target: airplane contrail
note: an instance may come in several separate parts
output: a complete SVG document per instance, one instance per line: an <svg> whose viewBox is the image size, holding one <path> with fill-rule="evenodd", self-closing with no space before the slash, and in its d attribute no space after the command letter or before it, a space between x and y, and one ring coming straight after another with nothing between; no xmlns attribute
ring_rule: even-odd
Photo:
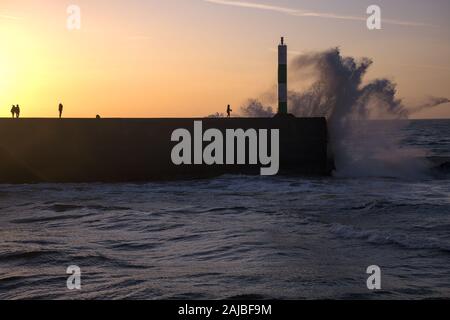
<svg viewBox="0 0 450 320"><path fill-rule="evenodd" d="M366 21L368 17L360 16L355 16L335 14L334 13L314 12L305 10L297 9L286 7L276 6L264 4L253 2L239 1L221 0L204 0L202 1L214 4L246 8L270 11L281 13L293 16L302 17L322 18L329 19L347 20L354 21ZM428 24L417 22L406 21L391 19L383 19L383 22L388 24L404 26L414 26L418 27L429 26L433 26Z"/></svg>

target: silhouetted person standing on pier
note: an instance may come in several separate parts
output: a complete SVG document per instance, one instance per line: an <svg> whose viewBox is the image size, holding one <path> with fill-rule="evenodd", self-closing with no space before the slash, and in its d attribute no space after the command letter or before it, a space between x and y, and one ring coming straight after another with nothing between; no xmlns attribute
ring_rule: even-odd
<svg viewBox="0 0 450 320"><path fill-rule="evenodd" d="M227 117L230 118L231 116L231 114L233 110L232 110L230 105L228 105L227 108Z"/></svg>
<svg viewBox="0 0 450 320"><path fill-rule="evenodd" d="M18 104L16 107L16 113L15 111L16 115L16 118L19 119L21 110L20 111L20 107Z"/></svg>
<svg viewBox="0 0 450 320"><path fill-rule="evenodd" d="M63 111L64 108L62 104L60 102L59 106L58 111L59 109L59 117L61 120Z"/></svg>
<svg viewBox="0 0 450 320"><path fill-rule="evenodd" d="M14 104L11 109L12 118L14 119L15 117L16 111L16 107Z"/></svg>

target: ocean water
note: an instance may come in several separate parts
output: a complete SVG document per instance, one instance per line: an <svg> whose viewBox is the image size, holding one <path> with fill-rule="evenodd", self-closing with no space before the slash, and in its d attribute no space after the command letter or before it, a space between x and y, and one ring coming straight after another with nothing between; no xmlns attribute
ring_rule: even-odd
<svg viewBox="0 0 450 320"><path fill-rule="evenodd" d="M376 178L326 178L226 176L208 180L137 184L64 184L0 185L0 299L223 299L227 298L288 299L409 299L450 298L450 176L441 171L428 176L408 179ZM404 129L407 134L404 144L425 149L429 155L442 159L450 156L450 121L413 121ZM66 286L66 268L72 265L80 266L82 273L82 291L69 291ZM382 269L382 290L374 292L368 290L366 268L376 264Z"/></svg>

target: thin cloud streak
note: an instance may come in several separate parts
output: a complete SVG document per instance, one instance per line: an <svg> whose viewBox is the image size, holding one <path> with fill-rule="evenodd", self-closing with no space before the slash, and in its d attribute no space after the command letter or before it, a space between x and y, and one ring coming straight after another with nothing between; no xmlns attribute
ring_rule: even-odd
<svg viewBox="0 0 450 320"><path fill-rule="evenodd" d="M1 14L0 12L0 19L13 20L19 20L22 19L18 17L5 14Z"/></svg>
<svg viewBox="0 0 450 320"><path fill-rule="evenodd" d="M224 0L204 0L202 1L214 4L238 7L244 8L255 9L270 11L276 12L298 17L306 17L319 18L340 20L359 21L366 21L368 17L358 16L352 16L335 14L331 13L315 12L285 7L275 6L263 4L252 2L236 1ZM383 23L394 25L407 26L423 27L425 26L432 27L433 25L422 23L389 19L383 19Z"/></svg>
<svg viewBox="0 0 450 320"><path fill-rule="evenodd" d="M131 40L137 40L135 41L142 40L151 40L152 38L153 37L142 35L135 35L133 36L128 36L128 39Z"/></svg>
<svg viewBox="0 0 450 320"><path fill-rule="evenodd" d="M273 11L288 14L293 14L298 13L298 10L290 8L262 4L250 2L235 1L221 0L203 0L206 2L222 5L225 5L245 8L249 8L262 10Z"/></svg>

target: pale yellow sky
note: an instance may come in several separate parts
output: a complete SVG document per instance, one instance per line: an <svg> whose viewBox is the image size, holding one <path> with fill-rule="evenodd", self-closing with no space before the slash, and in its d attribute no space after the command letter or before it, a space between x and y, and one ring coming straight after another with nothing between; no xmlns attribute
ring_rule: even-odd
<svg viewBox="0 0 450 320"><path fill-rule="evenodd" d="M340 46L344 55L373 57L375 64L367 77L387 77L397 82L400 96L409 104L414 104L428 96L450 97L450 62L449 21L442 11L448 12L449 4L440 0L430 3L415 1L381 1L384 16L389 19L381 31L368 31L364 21L345 17L364 17L369 0L342 0L339 7L335 1L246 1L256 5L235 5L229 1L182 0L151 0L147 1L93 0L64 1L58 0L2 0L0 7L0 117L9 117L11 104L20 104L23 117L56 117L59 102L64 103L66 117L93 117L97 114L107 117L170 117L203 116L225 110L226 104L232 104L236 109L246 100L274 88L277 64L276 49L280 35L286 36L290 50L302 52ZM68 31L66 25L68 4L78 4L81 9L81 31ZM422 118L450 118L450 105L446 104L415 116ZM291 14L292 10L320 13L318 17L298 16ZM406 21L412 25L402 25Z"/></svg>

